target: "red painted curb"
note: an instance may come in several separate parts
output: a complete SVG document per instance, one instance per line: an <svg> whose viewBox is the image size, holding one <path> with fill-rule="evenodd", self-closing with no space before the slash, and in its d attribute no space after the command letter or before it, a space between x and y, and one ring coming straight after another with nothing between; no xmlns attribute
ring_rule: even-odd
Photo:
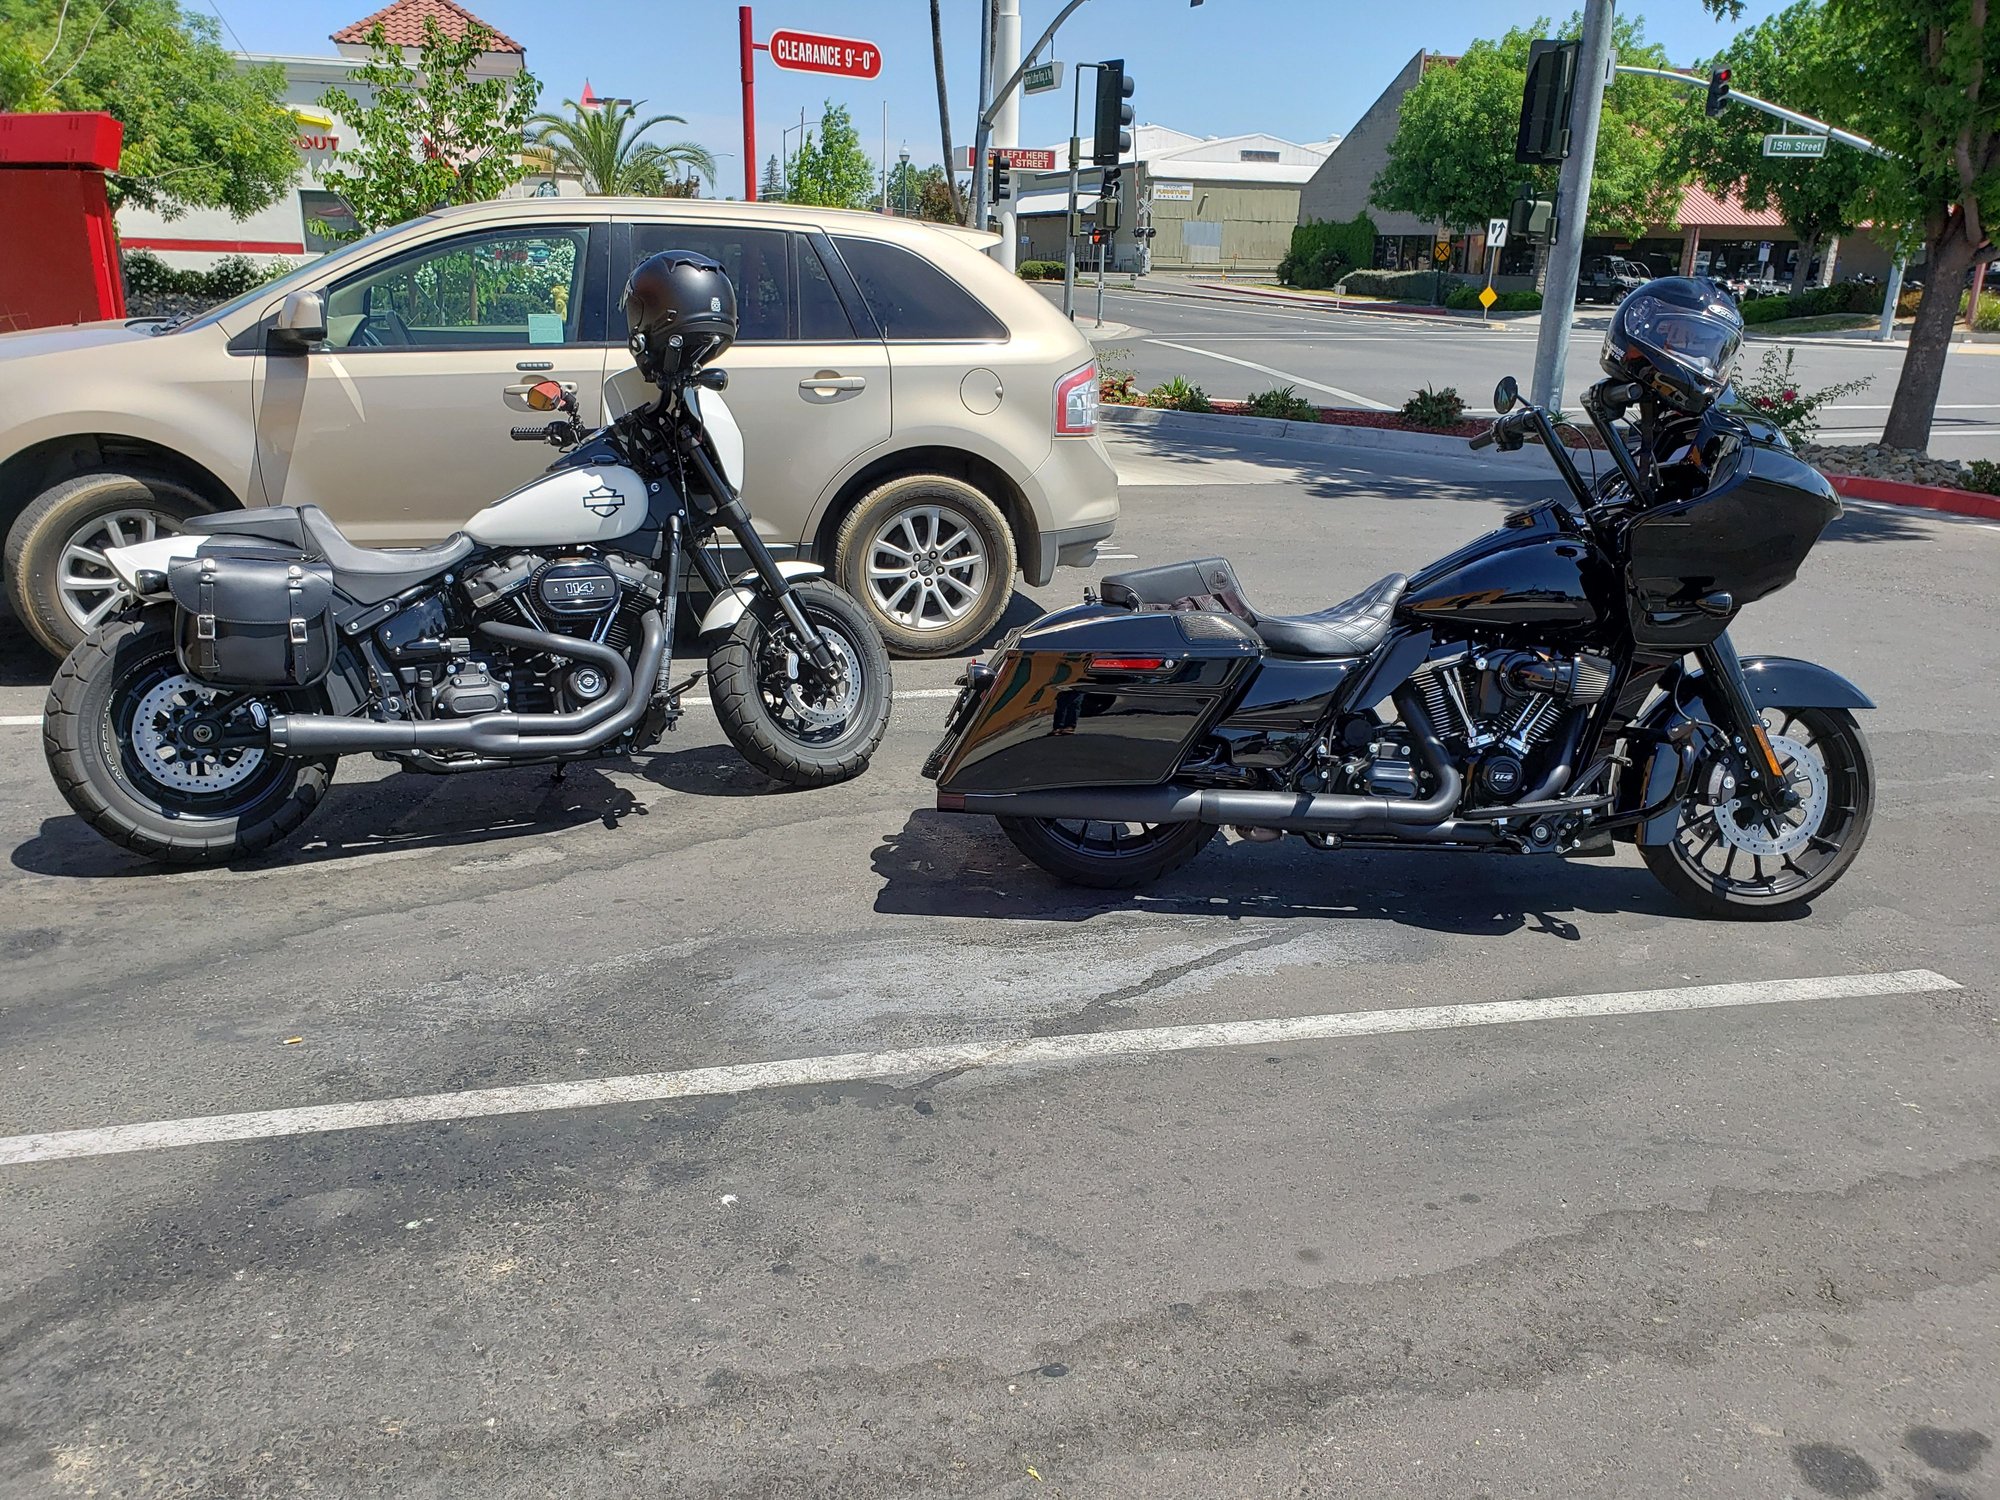
<svg viewBox="0 0 2000 1500"><path fill-rule="evenodd" d="M2000 521L2000 497L1935 486L1840 474L1827 474L1837 492L1848 498L1930 509Z"/></svg>

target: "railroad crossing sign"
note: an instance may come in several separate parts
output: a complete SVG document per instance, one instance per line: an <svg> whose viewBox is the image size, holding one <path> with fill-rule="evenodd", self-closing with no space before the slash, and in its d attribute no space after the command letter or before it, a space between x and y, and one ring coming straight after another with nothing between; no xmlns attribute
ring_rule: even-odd
<svg viewBox="0 0 2000 1500"><path fill-rule="evenodd" d="M1827 138L1819 135L1768 134L1763 137L1762 154L1765 158L1780 157L1824 158L1827 147Z"/></svg>
<svg viewBox="0 0 2000 1500"><path fill-rule="evenodd" d="M845 38L779 29L771 34L768 49L773 62L782 68L873 79L881 73L882 59L880 51L873 43Z"/></svg>
<svg viewBox="0 0 2000 1500"><path fill-rule="evenodd" d="M1486 237L1487 249L1495 250L1504 248L1507 242L1508 221L1505 217L1489 219Z"/></svg>
<svg viewBox="0 0 2000 1500"><path fill-rule="evenodd" d="M1433 245L1433 259L1440 264L1449 260L1452 252L1452 245L1450 241L1445 239L1439 239Z"/></svg>

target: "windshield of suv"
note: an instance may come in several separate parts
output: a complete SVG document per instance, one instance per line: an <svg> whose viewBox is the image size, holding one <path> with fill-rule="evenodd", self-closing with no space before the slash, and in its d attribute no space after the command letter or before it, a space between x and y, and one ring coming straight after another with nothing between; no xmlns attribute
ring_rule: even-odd
<svg viewBox="0 0 2000 1500"><path fill-rule="evenodd" d="M426 222L433 216L426 215L379 229L343 245L301 266L234 299L188 317L168 321L155 331L162 333L174 332L204 327L254 304L263 302L323 273L369 248L386 236L404 228L409 224Z"/></svg>

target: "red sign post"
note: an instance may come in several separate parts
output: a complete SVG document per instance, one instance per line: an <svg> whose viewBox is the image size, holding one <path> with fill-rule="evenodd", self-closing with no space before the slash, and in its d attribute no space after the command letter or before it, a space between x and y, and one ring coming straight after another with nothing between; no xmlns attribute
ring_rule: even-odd
<svg viewBox="0 0 2000 1500"><path fill-rule="evenodd" d="M881 73L882 59L879 48L867 41L786 30L773 31L769 43L754 42L751 6L739 6L739 28L744 147L745 201L755 201L757 165L754 124L754 58L757 51L767 51L778 66L788 69L873 79Z"/></svg>

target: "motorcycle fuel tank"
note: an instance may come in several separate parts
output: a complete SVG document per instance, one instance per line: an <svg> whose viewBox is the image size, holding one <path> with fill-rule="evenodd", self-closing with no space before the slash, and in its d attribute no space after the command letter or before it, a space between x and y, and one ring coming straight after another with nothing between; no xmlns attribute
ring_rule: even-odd
<svg viewBox="0 0 2000 1500"><path fill-rule="evenodd" d="M1565 508L1553 501L1510 516L1500 529L1476 540L1414 575L1398 610L1425 624L1477 629L1533 628L1545 632L1588 631L1617 606L1619 592L1614 569Z"/></svg>
<svg viewBox="0 0 2000 1500"><path fill-rule="evenodd" d="M633 470L613 463L554 469L481 509L464 526L465 533L483 546L536 546L606 542L640 530L648 520L649 498L645 482Z"/></svg>

